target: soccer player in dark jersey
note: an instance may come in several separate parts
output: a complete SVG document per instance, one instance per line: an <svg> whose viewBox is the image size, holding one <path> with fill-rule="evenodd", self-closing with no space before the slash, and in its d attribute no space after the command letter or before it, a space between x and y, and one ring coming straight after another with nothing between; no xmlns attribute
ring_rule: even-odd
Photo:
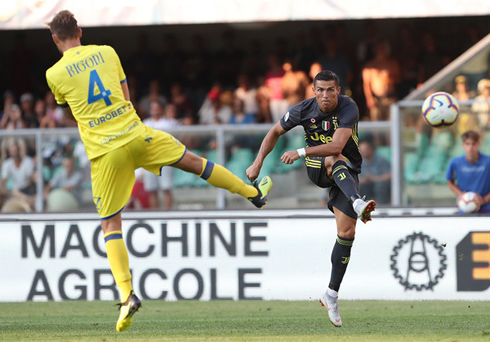
<svg viewBox="0 0 490 342"><path fill-rule="evenodd" d="M255 161L246 171L247 176L252 182L258 177L265 158L274 148L280 136L299 124L304 127L306 147L284 153L281 159L286 165L304 157L309 179L322 188L331 187L328 207L335 214L338 236L331 255L332 269L330 282L327 290L321 297L320 301L328 310L329 318L334 326L340 327L342 323L338 310L338 292L350 258L350 252L354 240L357 217L364 223L371 220L371 212L375 210L376 203L372 200L366 201L359 195L359 186L358 175L361 171L362 158L358 146L358 126L359 116L357 104L349 97L340 95L339 79L335 73L325 70L315 76L313 87L315 97L301 102L290 109L283 117L268 133L262 143Z"/></svg>

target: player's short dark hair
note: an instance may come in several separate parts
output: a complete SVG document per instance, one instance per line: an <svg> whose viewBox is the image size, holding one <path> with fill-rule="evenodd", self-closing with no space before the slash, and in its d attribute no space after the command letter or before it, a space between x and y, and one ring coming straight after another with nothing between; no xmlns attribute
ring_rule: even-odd
<svg viewBox="0 0 490 342"><path fill-rule="evenodd" d="M463 142L464 142L469 139L474 140L472 141L479 142L480 140L480 135L479 133L475 131L470 130L465 132L461 135L461 138Z"/></svg>
<svg viewBox="0 0 490 342"><path fill-rule="evenodd" d="M339 79L337 75L333 72L329 70L323 70L316 75L314 79L314 86L316 86L317 81L321 80L322 81L335 81L335 86L338 87L339 85Z"/></svg>
<svg viewBox="0 0 490 342"><path fill-rule="evenodd" d="M47 25L50 29L51 33L56 35L59 40L64 41L71 38L77 38L78 36L79 28L76 20L73 13L67 10L62 10L55 15L51 22L47 23Z"/></svg>

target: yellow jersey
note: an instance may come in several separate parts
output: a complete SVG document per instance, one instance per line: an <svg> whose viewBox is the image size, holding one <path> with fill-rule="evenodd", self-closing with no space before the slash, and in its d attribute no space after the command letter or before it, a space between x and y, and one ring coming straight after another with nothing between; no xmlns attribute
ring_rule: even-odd
<svg viewBox="0 0 490 342"><path fill-rule="evenodd" d="M46 71L47 82L59 105L63 107L69 106L78 124L80 135L89 159L92 160L133 140L144 130L142 123L130 101L125 100L121 84L126 82L126 77L117 53L111 46L83 45L66 50L61 59L54 65Z"/></svg>

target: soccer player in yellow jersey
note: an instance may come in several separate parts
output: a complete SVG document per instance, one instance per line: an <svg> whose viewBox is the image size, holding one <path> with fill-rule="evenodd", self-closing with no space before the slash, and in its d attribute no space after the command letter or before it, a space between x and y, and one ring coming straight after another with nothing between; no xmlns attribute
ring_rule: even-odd
<svg viewBox="0 0 490 342"><path fill-rule="evenodd" d="M250 200L256 207L261 208L266 204L266 197L272 186L271 179L266 175L259 184L248 185L225 168L192 153L174 137L164 132L153 129L142 124L130 100L126 77L117 54L111 46L81 45L80 39L83 34L72 12L64 10L56 14L48 25L54 42L62 54L62 58L46 72L47 82L55 96L57 103L63 107L67 115L77 121L80 134L88 156L92 163L91 176L94 202L102 221L101 226L103 230L109 264L120 293L120 314L116 326L116 331L123 331L132 325L132 316L141 308L141 301L133 291L127 251L122 238L121 224L121 212L129 199L135 181L134 170L141 167L158 175L163 166L170 165L199 176L214 186L226 189L233 193L237 193Z"/></svg>

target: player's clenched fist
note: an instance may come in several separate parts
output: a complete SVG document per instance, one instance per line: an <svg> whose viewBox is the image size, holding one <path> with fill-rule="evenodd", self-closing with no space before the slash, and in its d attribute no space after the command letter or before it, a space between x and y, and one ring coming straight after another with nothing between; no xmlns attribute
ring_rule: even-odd
<svg viewBox="0 0 490 342"><path fill-rule="evenodd" d="M293 151L289 151L285 152L281 158L281 161L286 164L292 164L292 163L300 158L299 154L297 150L291 150Z"/></svg>

